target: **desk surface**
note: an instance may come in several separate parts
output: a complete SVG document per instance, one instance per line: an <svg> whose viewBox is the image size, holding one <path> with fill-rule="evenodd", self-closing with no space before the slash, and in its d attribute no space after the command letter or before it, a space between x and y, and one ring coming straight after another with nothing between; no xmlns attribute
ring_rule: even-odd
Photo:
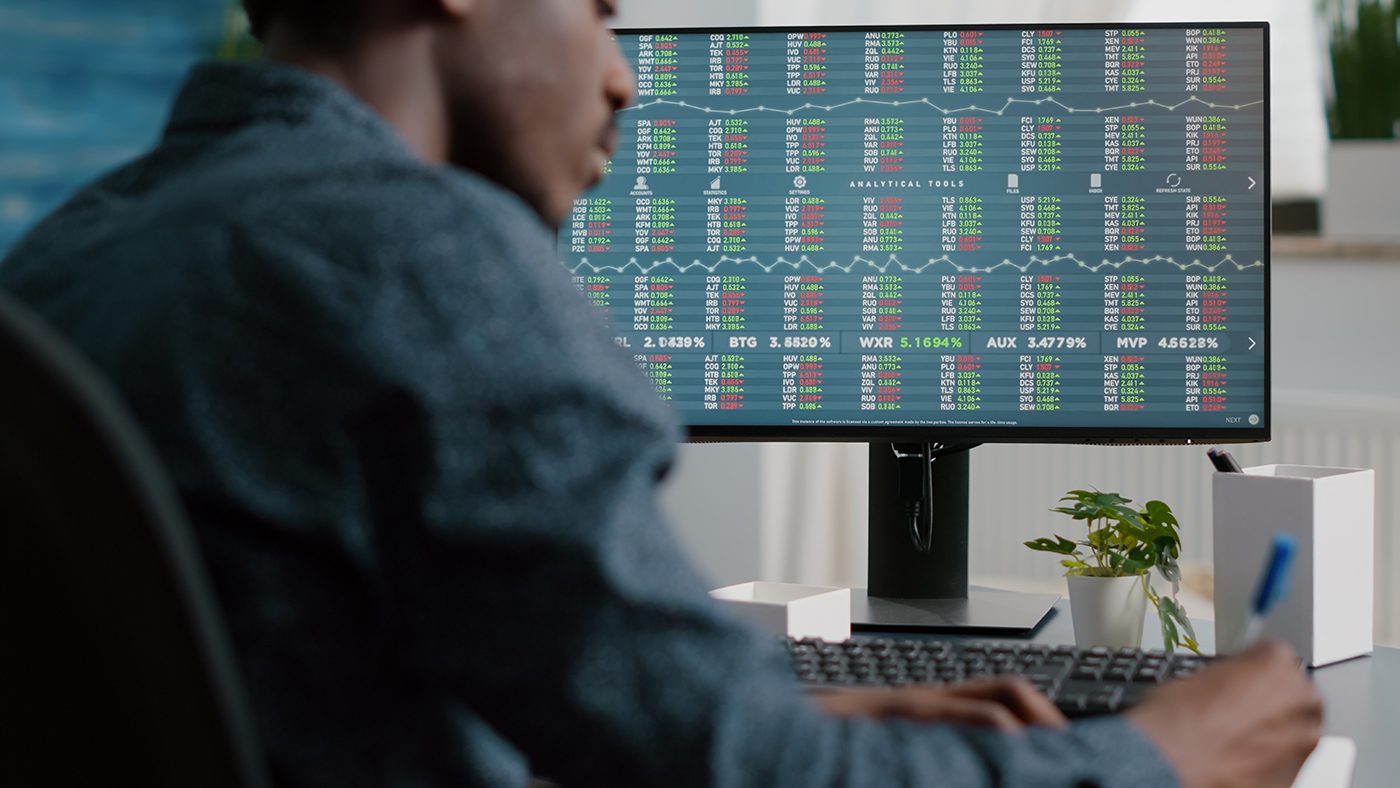
<svg viewBox="0 0 1400 788"><path fill-rule="evenodd" d="M1400 685L1400 649L1378 648L1372 656L1360 658L1314 670L1312 676L1326 704L1325 734L1345 736L1355 739L1358 750L1352 788L1392 788L1400 771ZM1075 643L1067 600L1061 599L1051 614L1027 640L1038 643L1067 644ZM1204 620L1196 625L1205 652L1213 650L1213 624ZM1144 629L1144 648L1160 648L1162 641L1156 625ZM998 638L940 635L932 637L961 640L993 640Z"/></svg>

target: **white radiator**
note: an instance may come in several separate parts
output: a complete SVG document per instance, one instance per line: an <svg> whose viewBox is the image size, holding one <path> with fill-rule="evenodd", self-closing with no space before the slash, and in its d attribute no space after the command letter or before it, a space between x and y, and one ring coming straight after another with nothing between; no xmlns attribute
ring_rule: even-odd
<svg viewBox="0 0 1400 788"><path fill-rule="evenodd" d="M1081 525L1048 510L1066 490L1089 487L1120 492L1137 502L1158 498L1172 506L1183 526L1183 563L1203 567L1211 566L1211 469L1204 447L1086 447L1047 445L987 445L972 452L971 573L977 580L1020 586L1054 583L1063 572L1054 557L1021 547L1023 541L1055 532L1078 539ZM1374 555L1358 555L1358 559L1375 561L1376 642L1400 646L1400 473L1400 401L1343 400L1327 395L1280 397L1275 403L1273 442L1229 447L1243 466L1278 463L1371 468L1376 471L1376 541Z"/></svg>

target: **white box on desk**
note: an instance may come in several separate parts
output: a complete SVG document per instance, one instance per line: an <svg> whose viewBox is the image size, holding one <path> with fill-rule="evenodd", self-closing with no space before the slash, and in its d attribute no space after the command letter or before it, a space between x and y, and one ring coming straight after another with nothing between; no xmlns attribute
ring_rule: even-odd
<svg viewBox="0 0 1400 788"><path fill-rule="evenodd" d="M1287 465L1268 465L1246 469L1243 473L1215 473L1213 483L1216 634L1217 652L1228 653L1240 639L1273 535L1281 531L1295 538L1297 546L1287 597L1267 615L1263 634L1290 643L1309 666L1321 666L1372 652L1373 646L1374 470Z"/></svg>
<svg viewBox="0 0 1400 788"><path fill-rule="evenodd" d="M730 607L741 617L770 632L797 638L820 638L827 641L843 641L850 637L851 606L850 589L758 581L734 585L712 590L709 595Z"/></svg>

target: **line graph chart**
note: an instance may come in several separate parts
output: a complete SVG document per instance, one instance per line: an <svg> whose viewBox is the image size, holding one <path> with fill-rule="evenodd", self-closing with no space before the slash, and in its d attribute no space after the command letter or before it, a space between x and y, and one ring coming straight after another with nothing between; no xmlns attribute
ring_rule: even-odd
<svg viewBox="0 0 1400 788"><path fill-rule="evenodd" d="M919 274L945 268L951 273L974 274L1018 271L1023 273L1061 263L1070 263L1087 272L1096 273L1106 270L1120 270L1129 266L1171 266L1183 272L1196 269L1211 273L1221 270L1243 271L1265 267L1263 261L1242 262L1229 255L1211 264L1201 260L1179 261L1170 256L1126 257L1116 261L1104 259L1096 263L1087 262L1072 253L1045 258L1033 256L1023 264L1006 259L991 265L973 266L960 264L947 256L929 259L921 263L910 265L894 254L882 262L857 256L847 264L836 261L817 262L804 255L794 260L778 257L770 262L764 262L757 257L737 257L723 256L711 263L695 260L681 263L670 257L645 263L634 256L622 264L595 264L585 257L569 269L575 274L585 271L596 273L626 273L634 269L640 276L668 268L682 274L699 271L714 273L723 265L752 266L766 274L785 269L797 271L805 267L819 274L833 272L849 274L863 268L879 273Z"/></svg>
<svg viewBox="0 0 1400 788"><path fill-rule="evenodd" d="M761 105L751 107L726 109L695 104L682 100L660 98L634 104L622 110L621 113L632 113L658 106L673 106L703 113L730 116L757 113L773 113L791 116L801 112L822 111L829 112L855 105L897 107L926 106L944 115L980 112L1002 116L1015 105L1054 106L1072 114L1104 114L1153 107L1175 112L1188 105L1196 105L1204 109L1217 110L1244 110L1263 105L1262 100L1231 104L1213 102L1194 95L1176 103L1165 103L1152 99L1130 102L1114 106L1076 107L1068 105L1053 97L1033 99L1008 98L1000 109L973 104L963 107L944 107L927 98L900 100L883 100L860 97L844 102L828 105L815 104L810 102L786 109Z"/></svg>

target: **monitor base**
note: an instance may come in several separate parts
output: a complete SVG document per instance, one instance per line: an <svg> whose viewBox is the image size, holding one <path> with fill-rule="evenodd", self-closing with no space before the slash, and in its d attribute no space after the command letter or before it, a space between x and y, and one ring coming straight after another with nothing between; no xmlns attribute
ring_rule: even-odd
<svg viewBox="0 0 1400 788"><path fill-rule="evenodd" d="M947 599L908 599L872 596L863 588L851 588L851 625L853 630L901 630L935 632L979 632L989 634L1023 634L1035 629L1051 612L1059 598L1059 594L1023 593L973 587L969 588L967 598Z"/></svg>

